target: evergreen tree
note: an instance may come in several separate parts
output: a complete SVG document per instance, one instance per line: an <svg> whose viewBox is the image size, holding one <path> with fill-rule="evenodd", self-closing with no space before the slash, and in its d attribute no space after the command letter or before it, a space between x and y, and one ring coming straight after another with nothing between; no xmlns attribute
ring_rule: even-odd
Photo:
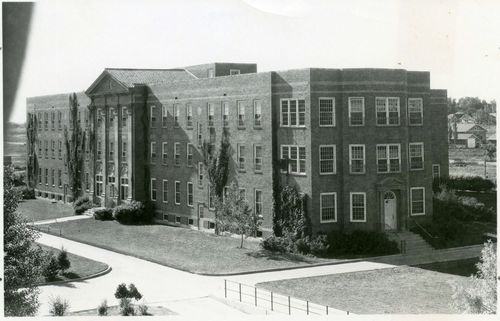
<svg viewBox="0 0 500 321"><path fill-rule="evenodd" d="M57 259L55 256L51 255L47 262L43 271L43 274L47 282L48 281L54 281L56 278L59 271L59 267Z"/></svg>
<svg viewBox="0 0 500 321"><path fill-rule="evenodd" d="M71 264L70 260L69 260L67 251L63 248L61 248L61 252L58 254L57 261L59 269L61 270L63 274L64 274L66 270L70 268Z"/></svg>

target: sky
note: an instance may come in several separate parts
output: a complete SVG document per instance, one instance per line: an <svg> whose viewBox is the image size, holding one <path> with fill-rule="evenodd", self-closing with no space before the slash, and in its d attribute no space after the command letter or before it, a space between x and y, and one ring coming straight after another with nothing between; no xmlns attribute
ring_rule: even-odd
<svg viewBox="0 0 500 321"><path fill-rule="evenodd" d="M334 68L397 68L431 71L431 88L448 89L448 97L477 96L488 101L498 99L500 91L500 0L419 0L393 1L277 0L182 0L152 1L110 0L37 1L34 11L27 51L11 121L25 122L26 97L86 90L106 67L139 68L171 68L211 62L257 62L258 72L311 67Z"/></svg>

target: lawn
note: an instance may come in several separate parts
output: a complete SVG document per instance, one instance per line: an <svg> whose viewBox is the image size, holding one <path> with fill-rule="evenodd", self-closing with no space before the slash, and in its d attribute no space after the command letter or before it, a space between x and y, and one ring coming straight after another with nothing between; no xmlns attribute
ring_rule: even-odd
<svg viewBox="0 0 500 321"><path fill-rule="evenodd" d="M405 266L358 272L336 274L323 276L285 280L261 283L256 286L274 292L310 301L318 304L327 305L333 308L360 314L381 314L385 313L398 314L427 314L458 313L450 306L453 290L452 285L457 282L465 281L465 277Z"/></svg>
<svg viewBox="0 0 500 321"><path fill-rule="evenodd" d="M155 262L190 272L210 274L223 274L308 265L315 263L334 262L336 261L296 255L288 255L274 254L261 249L257 240L245 240L243 249L239 248L239 238L217 236L184 228L179 228L160 225L122 225L115 221L97 221L93 219L71 221L49 225L58 236L60 227L63 237ZM42 231L48 225L42 225Z"/></svg>
<svg viewBox="0 0 500 321"><path fill-rule="evenodd" d="M446 273L468 277L473 274L477 273L476 265L479 261L479 258L473 258L469 259L459 260L454 261L438 262L414 266L419 268L439 272Z"/></svg>
<svg viewBox="0 0 500 321"><path fill-rule="evenodd" d="M74 279L90 276L103 271L107 269L108 265L104 263L88 259L74 254L68 253L68 258L71 264L70 268L63 275L60 273L55 281L68 281ZM50 247L40 244L36 244L39 246L46 252L52 252L56 257L60 253L60 249ZM38 283L46 283L45 279L41 277Z"/></svg>
<svg viewBox="0 0 500 321"><path fill-rule="evenodd" d="M17 211L30 222L71 216L75 215L72 206L69 204L65 204L58 202L52 203L51 201L43 199L35 199L33 200L24 200L20 202Z"/></svg>
<svg viewBox="0 0 500 321"><path fill-rule="evenodd" d="M148 309L147 315L150 316L178 315L171 310L161 306L153 306L147 305ZM68 316L98 316L97 308L93 309L71 312L67 313ZM120 307L116 305L114 306L108 306L107 316L120 316Z"/></svg>
<svg viewBox="0 0 500 321"><path fill-rule="evenodd" d="M469 164L463 167L454 166L450 162L449 171L450 176L476 176L485 177L484 172L484 163L478 164ZM488 162L486 168L487 178L493 181L497 180L496 179L496 163Z"/></svg>

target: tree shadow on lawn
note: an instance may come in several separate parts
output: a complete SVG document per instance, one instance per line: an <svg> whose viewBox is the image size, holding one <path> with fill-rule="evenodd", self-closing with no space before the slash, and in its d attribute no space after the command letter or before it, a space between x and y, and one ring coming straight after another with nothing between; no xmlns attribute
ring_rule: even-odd
<svg viewBox="0 0 500 321"><path fill-rule="evenodd" d="M280 253L272 252L262 249L260 250L244 253L248 256L258 259L263 259L277 261L284 261L298 263L307 263L311 264L314 263L318 263L318 261L308 257L304 256L286 253Z"/></svg>

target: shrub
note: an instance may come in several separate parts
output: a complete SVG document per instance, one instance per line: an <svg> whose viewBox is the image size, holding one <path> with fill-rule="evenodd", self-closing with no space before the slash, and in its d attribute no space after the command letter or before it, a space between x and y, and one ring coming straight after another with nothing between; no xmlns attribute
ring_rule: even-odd
<svg viewBox="0 0 500 321"><path fill-rule="evenodd" d="M23 199L35 199L35 193L34 189L27 186L23 186L18 189L19 190L21 194Z"/></svg>
<svg viewBox="0 0 500 321"><path fill-rule="evenodd" d="M154 210L150 204L145 205L141 202L132 200L132 201L126 203L118 206L113 209L113 218L122 224L145 224L151 222L154 216Z"/></svg>
<svg viewBox="0 0 500 321"><path fill-rule="evenodd" d="M100 305L99 305L97 309L99 317L100 316L107 316L108 312L108 308L107 301L105 300L103 300Z"/></svg>
<svg viewBox="0 0 500 321"><path fill-rule="evenodd" d="M435 178L433 182L433 189L435 192L440 190L443 185L449 189L460 190L468 190L481 192L482 191L488 191L492 190L495 186L493 182L488 179L483 178L479 176L450 176L446 178L446 177Z"/></svg>
<svg viewBox="0 0 500 321"><path fill-rule="evenodd" d="M69 304L67 300L63 300L58 295L55 299L51 298L49 302L50 308L49 313L53 316L64 316L66 312L69 308Z"/></svg>
<svg viewBox="0 0 500 321"><path fill-rule="evenodd" d="M93 215L96 220L100 220L102 221L109 220L113 220L113 209L107 208L103 209L101 209L95 210L95 211Z"/></svg>
<svg viewBox="0 0 500 321"><path fill-rule="evenodd" d="M61 248L61 252L58 254L57 261L59 269L64 273L65 271L66 270L70 268L71 264L70 260L68 259L68 255L67 251L63 248Z"/></svg>
<svg viewBox="0 0 500 321"><path fill-rule="evenodd" d="M272 235L265 238L261 241L260 246L264 249L273 252L277 252L282 253L289 252L289 247L290 243L287 239L283 237L279 237Z"/></svg>
<svg viewBox="0 0 500 321"><path fill-rule="evenodd" d="M135 315L135 311L132 305L131 304L130 299L126 298L122 298L121 300L120 298L120 314L123 316L133 316Z"/></svg>
<svg viewBox="0 0 500 321"><path fill-rule="evenodd" d="M93 206L91 201L88 196L81 196L83 197L79 197L73 204L75 215L80 215L82 214L89 209L91 209Z"/></svg>
<svg viewBox="0 0 500 321"><path fill-rule="evenodd" d="M138 306L139 314L145 316L149 315L148 310L148 306L143 303Z"/></svg>
<svg viewBox="0 0 500 321"><path fill-rule="evenodd" d="M366 231L356 230L349 234L346 234L341 232L335 231L330 232L327 237L327 242L329 246L327 252L329 256L348 255L386 255L399 253L398 245L396 241L389 240L384 233L376 231Z"/></svg>
<svg viewBox="0 0 500 321"><path fill-rule="evenodd" d="M43 270L43 276L45 277L46 281L54 281L56 278L59 271L59 266L56 257L52 255L50 255Z"/></svg>

